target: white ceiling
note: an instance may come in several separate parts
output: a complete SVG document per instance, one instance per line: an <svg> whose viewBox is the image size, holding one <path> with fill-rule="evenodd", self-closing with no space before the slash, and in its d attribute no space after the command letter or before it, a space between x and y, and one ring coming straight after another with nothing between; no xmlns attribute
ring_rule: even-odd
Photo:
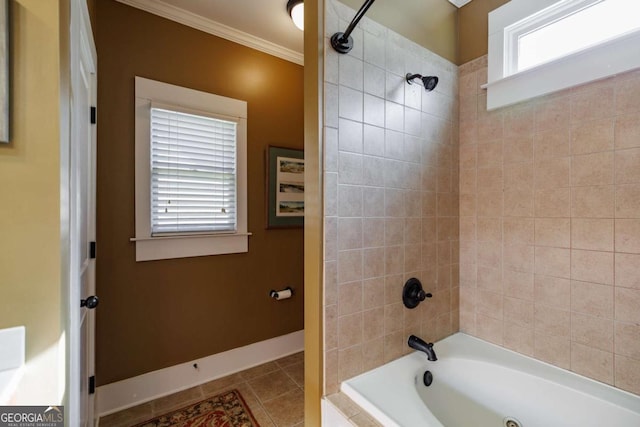
<svg viewBox="0 0 640 427"><path fill-rule="evenodd" d="M287 0L117 0L121 2L211 33L267 52L295 62L302 63L303 41L303 32L295 27L286 10ZM460 7L472 0L448 0L453 4Z"/></svg>

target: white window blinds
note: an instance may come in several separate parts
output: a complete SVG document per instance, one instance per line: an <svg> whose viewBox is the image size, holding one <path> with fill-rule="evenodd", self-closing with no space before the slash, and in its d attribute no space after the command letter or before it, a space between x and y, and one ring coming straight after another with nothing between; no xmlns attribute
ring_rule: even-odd
<svg viewBox="0 0 640 427"><path fill-rule="evenodd" d="M211 232L235 232L237 228L236 166L237 122L153 107L150 118L151 135L151 234L156 235L176 233Z"/></svg>

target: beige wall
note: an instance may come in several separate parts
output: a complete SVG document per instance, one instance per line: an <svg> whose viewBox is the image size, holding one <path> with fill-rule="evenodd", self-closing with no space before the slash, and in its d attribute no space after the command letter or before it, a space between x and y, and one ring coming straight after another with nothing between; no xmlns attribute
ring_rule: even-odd
<svg viewBox="0 0 640 427"><path fill-rule="evenodd" d="M139 10L112 0L98 0L96 9L98 62L97 292L101 299L97 315L97 383L102 385L282 335L303 329L304 288L303 283L303 229L265 229L265 153L269 145L302 149L304 144L303 121L303 67ZM248 101L248 227L250 232L248 253L143 262L135 262L135 246L129 239L135 235L134 182L134 75ZM296 290L293 299L277 302L269 297L269 290L291 286Z"/></svg>
<svg viewBox="0 0 640 427"><path fill-rule="evenodd" d="M488 21L487 14L510 0L475 0L458 9L447 0L414 0L402 2L401 6L396 2L387 2L379 1L374 3L365 16L370 18L427 49L459 65L487 54ZM343 0L342 2L354 10L354 14L346 17L333 31L344 31L355 13L363 4L365 0Z"/></svg>
<svg viewBox="0 0 640 427"><path fill-rule="evenodd" d="M20 403L49 404L59 402L58 388L63 379L57 370L57 345L63 329L61 317L60 188L60 72L59 3L39 0L17 0L12 2L11 75L11 144L0 144L0 247L0 302L0 328L26 325L26 357L30 368L19 393Z"/></svg>
<svg viewBox="0 0 640 427"><path fill-rule="evenodd" d="M407 338L412 333L431 341L458 330L458 207L456 111L457 67L365 17L359 46L347 55L341 55L327 47L325 68L324 227L325 394L335 393L341 381L408 353ZM411 277L417 277L434 296L412 311L404 307L401 296L404 282ZM440 82L435 91L428 93L418 84L409 86L404 79L406 72L428 72L440 76ZM337 2L326 1L327 28L329 32L341 20L353 15L354 11Z"/></svg>
<svg viewBox="0 0 640 427"><path fill-rule="evenodd" d="M486 93L478 87L487 81L486 56L460 67L460 325L462 330L492 342L640 395L640 73L635 71L491 112L486 111Z"/></svg>
<svg viewBox="0 0 640 427"><path fill-rule="evenodd" d="M390 1L376 1L367 12L366 17L383 25L410 40L455 63L457 56L457 38L456 32L457 8L448 1L444 0L403 0L402 2ZM351 16L345 16L334 31L344 32L348 24L364 2L364 0L342 0L343 3L354 10ZM353 34L358 34L357 29Z"/></svg>
<svg viewBox="0 0 640 427"><path fill-rule="evenodd" d="M488 34L488 13L502 5L508 2L508 0L473 0L458 10L458 49L457 64L464 64L474 59L487 54Z"/></svg>

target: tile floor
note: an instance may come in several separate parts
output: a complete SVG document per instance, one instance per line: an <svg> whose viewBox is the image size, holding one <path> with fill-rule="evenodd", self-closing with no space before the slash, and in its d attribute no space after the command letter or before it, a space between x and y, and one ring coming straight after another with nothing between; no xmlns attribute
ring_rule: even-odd
<svg viewBox="0 0 640 427"><path fill-rule="evenodd" d="M304 362L303 351L274 361L167 396L100 418L99 427L129 427L157 416L202 400L230 389L238 389L261 427L304 427Z"/></svg>

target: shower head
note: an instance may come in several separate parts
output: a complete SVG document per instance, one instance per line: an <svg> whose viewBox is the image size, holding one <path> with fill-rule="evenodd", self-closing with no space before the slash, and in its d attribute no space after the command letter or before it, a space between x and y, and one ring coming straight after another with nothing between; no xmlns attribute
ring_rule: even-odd
<svg viewBox="0 0 640 427"><path fill-rule="evenodd" d="M420 79L426 91L431 91L437 86L439 79L435 76L423 76L419 74L415 74L407 73L406 76L406 80L408 84L412 84L415 79Z"/></svg>

